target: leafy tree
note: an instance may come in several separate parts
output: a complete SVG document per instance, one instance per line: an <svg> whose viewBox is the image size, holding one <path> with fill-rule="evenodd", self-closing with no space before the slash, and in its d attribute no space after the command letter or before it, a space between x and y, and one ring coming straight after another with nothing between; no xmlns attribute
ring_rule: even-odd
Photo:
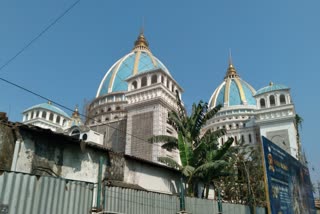
<svg viewBox="0 0 320 214"><path fill-rule="evenodd" d="M266 200L265 196L264 175L262 164L262 156L260 150L259 144L250 144L241 142L236 146L231 148L229 152L230 153L227 158L229 163L228 170L231 174L229 177L218 178L216 182L219 186L221 190L222 196L224 200L234 203L244 204L248 205L252 207L259 206L266 206L265 202Z"/></svg>
<svg viewBox="0 0 320 214"><path fill-rule="evenodd" d="M165 135L155 136L150 139L151 142L165 142L161 147L170 151L173 149L178 149L180 158L181 164L169 157L160 157L158 160L170 166L180 170L188 186L188 195L193 196L197 181L204 181L207 185L211 180L216 175L227 165L223 159L222 159L224 155L233 142L233 138L230 138L220 149L218 146L217 139L222 136L226 132L223 130L212 132L209 130L202 134L201 131L207 121L213 117L220 110L221 105L209 110L207 103L201 101L197 104L193 104L190 116L188 116L183 105L182 104L178 94L176 95L177 102L177 111L173 111L169 113L169 122L177 132L177 138Z"/></svg>

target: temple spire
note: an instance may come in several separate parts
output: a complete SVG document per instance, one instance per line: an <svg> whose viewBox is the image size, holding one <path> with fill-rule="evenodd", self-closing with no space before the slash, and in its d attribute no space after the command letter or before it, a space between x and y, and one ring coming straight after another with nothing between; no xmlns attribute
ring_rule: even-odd
<svg viewBox="0 0 320 214"><path fill-rule="evenodd" d="M232 58L231 48L229 48L229 60L228 58L229 67L233 67Z"/></svg>
<svg viewBox="0 0 320 214"><path fill-rule="evenodd" d="M133 50L146 50L150 51L149 46L149 44L147 40L144 35L144 22L143 20L143 24L140 30L139 36L138 37L134 44L134 46Z"/></svg>
<svg viewBox="0 0 320 214"><path fill-rule="evenodd" d="M140 29L140 34L142 34L143 36L144 32L144 26L145 28L144 24L145 26L144 21L144 17L142 17L142 25Z"/></svg>
<svg viewBox="0 0 320 214"><path fill-rule="evenodd" d="M228 67L226 74L225 79L230 78L240 77L239 76L237 73L235 68L234 67L232 59L231 49L229 49Z"/></svg>

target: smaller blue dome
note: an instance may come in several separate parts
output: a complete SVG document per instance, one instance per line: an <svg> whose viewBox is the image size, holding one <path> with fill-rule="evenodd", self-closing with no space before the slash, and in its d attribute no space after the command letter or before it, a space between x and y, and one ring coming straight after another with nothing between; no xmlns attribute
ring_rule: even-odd
<svg viewBox="0 0 320 214"><path fill-rule="evenodd" d="M39 104L31 107L23 111L25 112L35 109L42 109L50 111L58 114L63 116L67 118L69 118L69 115L65 112L59 108L48 103L41 103L43 104Z"/></svg>
<svg viewBox="0 0 320 214"><path fill-rule="evenodd" d="M242 105L247 106L256 106L256 101L253 96L255 93L255 89L250 85L246 82L240 78L232 64L229 64L229 69L228 67L227 73L224 80L220 85L214 92L211 97L208 105L212 108L220 104L225 107L238 106Z"/></svg>
<svg viewBox="0 0 320 214"><path fill-rule="evenodd" d="M270 85L262 88L257 91L254 96L255 96L269 92L273 91L284 90L289 90L290 88L284 85L280 84L276 84L270 83Z"/></svg>

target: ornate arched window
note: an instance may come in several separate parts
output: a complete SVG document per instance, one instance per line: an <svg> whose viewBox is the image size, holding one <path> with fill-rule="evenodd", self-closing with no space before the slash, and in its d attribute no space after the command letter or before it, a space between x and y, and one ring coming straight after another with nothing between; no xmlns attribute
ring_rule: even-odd
<svg viewBox="0 0 320 214"><path fill-rule="evenodd" d="M56 124L57 122L59 125L60 121L60 116L57 116L56 120Z"/></svg>
<svg viewBox="0 0 320 214"><path fill-rule="evenodd" d="M53 121L53 117L54 117L53 113L50 113L49 118L50 121Z"/></svg>
<svg viewBox="0 0 320 214"><path fill-rule="evenodd" d="M151 84L153 84L157 83L157 76L155 73L153 76L152 74L151 80Z"/></svg>
<svg viewBox="0 0 320 214"><path fill-rule="evenodd" d="M147 86L147 77L145 76L146 77L142 77L141 82L141 87L143 87Z"/></svg>
<svg viewBox="0 0 320 214"><path fill-rule="evenodd" d="M261 98L260 101L260 108L265 108L266 107L265 100L266 99Z"/></svg>
<svg viewBox="0 0 320 214"><path fill-rule="evenodd" d="M44 118L45 120L46 116L46 112L44 110L42 113L42 118Z"/></svg>
<svg viewBox="0 0 320 214"><path fill-rule="evenodd" d="M137 89L137 81L133 81L132 83L132 87L133 91L135 89Z"/></svg>
<svg viewBox="0 0 320 214"><path fill-rule="evenodd" d="M280 97L280 103L281 105L286 104L285 95L281 94Z"/></svg>
<svg viewBox="0 0 320 214"><path fill-rule="evenodd" d="M269 98L270 106L275 106L275 99L274 95L271 95Z"/></svg>

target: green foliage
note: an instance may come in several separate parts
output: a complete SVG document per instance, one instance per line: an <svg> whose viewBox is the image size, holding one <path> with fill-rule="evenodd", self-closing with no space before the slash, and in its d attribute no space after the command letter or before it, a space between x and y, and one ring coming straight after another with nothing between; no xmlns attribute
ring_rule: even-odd
<svg viewBox="0 0 320 214"><path fill-rule="evenodd" d="M231 175L226 177L221 177L217 178L215 183L221 190L222 195L223 199L234 203L238 203L242 204L260 206L266 206L264 179L264 174L262 164L262 158L259 145L255 144L247 144L240 142L238 146L233 147L228 151L227 160L229 164L227 168Z"/></svg>
<svg viewBox="0 0 320 214"><path fill-rule="evenodd" d="M162 145L162 148L169 150L167 151L172 151L173 149L177 149L178 147L178 141L175 137L163 135L157 135L159 136L154 136L151 138L149 140L150 143L159 142L166 142L166 143Z"/></svg>
<svg viewBox="0 0 320 214"><path fill-rule="evenodd" d="M300 115L296 114L295 117L295 124L297 128L298 130L298 128L302 129L302 125L303 119Z"/></svg>
<svg viewBox="0 0 320 214"><path fill-rule="evenodd" d="M228 164L224 159L224 157L233 142L233 138L229 138L227 142L223 146L219 147L218 139L227 133L224 129L213 132L209 130L202 134L200 134L205 124L219 111L221 107L220 105L210 110L209 109L207 104L201 101L197 104L193 104L190 116L187 115L186 112L178 95L177 96L177 110L169 113L168 121L178 133L178 138L163 135L157 136L153 136L149 141L154 143L159 142L165 143L161 147L170 151L178 148L180 157L181 165L171 158L167 157L160 157L159 161L164 163L169 166L180 170L187 183L189 195L193 195L195 187L199 181L205 182L205 184L210 184L215 177L229 174L224 170Z"/></svg>

